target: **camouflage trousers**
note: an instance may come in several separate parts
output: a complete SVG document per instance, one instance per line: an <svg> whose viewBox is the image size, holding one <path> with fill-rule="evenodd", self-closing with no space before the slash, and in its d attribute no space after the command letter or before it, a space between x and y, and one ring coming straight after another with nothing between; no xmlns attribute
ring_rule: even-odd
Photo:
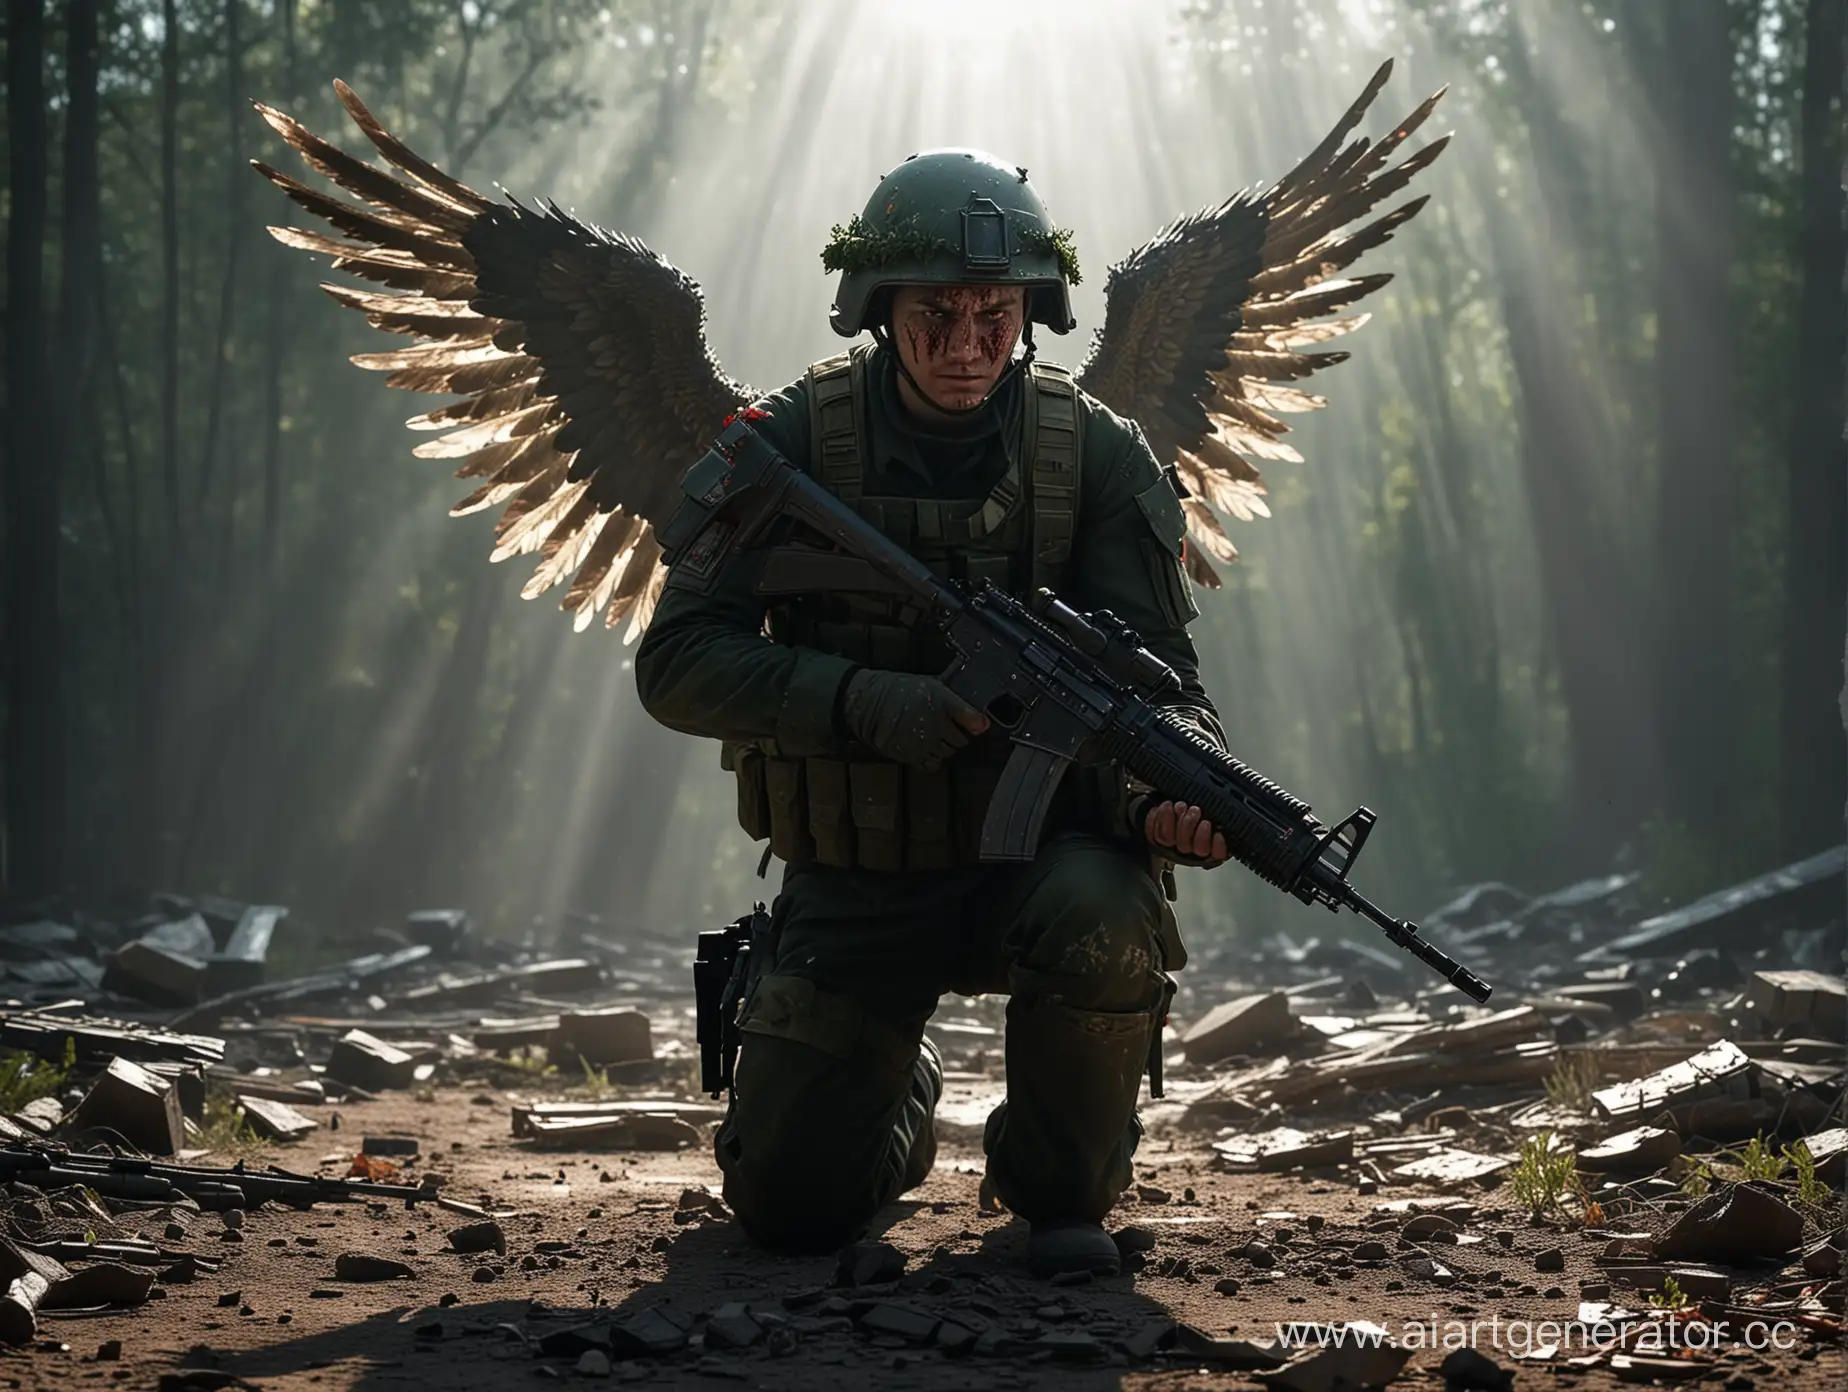
<svg viewBox="0 0 1848 1392"><path fill-rule="evenodd" d="M983 1137L989 1176L1007 1208L1028 1219L1077 1218L1100 1221L1131 1179L1131 1155L1141 1131L1134 1112L1152 1040L1169 995L1160 946L1161 890L1125 849L1094 836L1068 832L1051 839L1033 862L901 875L800 864L789 867L772 913L778 935L774 959L740 1010L742 1041L730 1107L715 1140L726 1200L755 1241L787 1251L826 1251L852 1238L880 1208L920 1181L920 1134L930 1122L914 1078L924 1027L943 994L1008 993L1005 1051L1007 1099L988 1119Z"/></svg>

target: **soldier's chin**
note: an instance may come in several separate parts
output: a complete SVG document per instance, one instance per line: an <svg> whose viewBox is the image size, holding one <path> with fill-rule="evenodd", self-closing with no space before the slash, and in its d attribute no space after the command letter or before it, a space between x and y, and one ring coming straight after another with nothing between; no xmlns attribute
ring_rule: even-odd
<svg viewBox="0 0 1848 1392"><path fill-rule="evenodd" d="M941 382L933 383L932 402L942 410L955 411L972 409L981 403L988 389L988 383L981 381L955 382Z"/></svg>

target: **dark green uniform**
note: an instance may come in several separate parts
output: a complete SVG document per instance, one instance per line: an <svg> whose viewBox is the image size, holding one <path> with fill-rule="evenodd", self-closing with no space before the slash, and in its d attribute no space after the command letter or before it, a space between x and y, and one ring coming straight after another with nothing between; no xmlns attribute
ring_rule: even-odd
<svg viewBox="0 0 1848 1392"><path fill-rule="evenodd" d="M1027 1219L1101 1219L1129 1180L1140 1082L1181 953L1173 918L1139 837L1125 823L1116 769L1073 771L1055 804L1038 857L1028 865L977 863L975 834L1009 745L994 729L932 772L888 762L852 741L839 715L846 679L860 667L939 673L948 654L890 598L837 595L759 596L763 551L737 556L705 593L673 573L635 659L641 703L666 726L724 742L724 762L738 774L740 822L788 863L775 907L775 962L745 1003L735 1091L716 1145L727 1200L756 1239L786 1249L830 1249L929 1171L928 1096L915 1069L924 1024L943 993L1008 992L1007 1099L985 1128L989 1172L1004 1203ZM859 347L764 401L757 428L774 445L945 577L991 580L1021 594L1046 583L1077 608L1113 610L1180 674L1189 718L1223 744L1185 625L1196 614L1180 562L1184 524L1177 494L1136 428L1077 390L1059 368L1014 374L967 427L946 435L914 428L899 402L889 350Z"/></svg>

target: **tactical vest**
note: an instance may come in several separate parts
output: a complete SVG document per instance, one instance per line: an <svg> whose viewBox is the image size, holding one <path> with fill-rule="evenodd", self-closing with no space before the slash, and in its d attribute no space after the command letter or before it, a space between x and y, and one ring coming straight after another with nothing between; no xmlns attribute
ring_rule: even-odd
<svg viewBox="0 0 1848 1392"><path fill-rule="evenodd" d="M985 498L951 500L872 495L865 490L872 349L862 345L808 369L812 474L826 488L946 579L990 582L1019 594L1041 585L1056 588L1070 555L1078 509L1082 442L1074 377L1061 366L1032 362L1022 383L1020 437L1008 451L1009 467ZM977 862L981 822L1011 746L992 730L936 770L910 768L858 747L841 758L788 757L768 741L724 744L720 761L737 776L739 824L755 839L769 841L767 856L880 871L940 870ZM767 629L774 640L835 654L872 668L935 674L946 668L950 654L936 633L918 628L916 611L896 596L829 593L796 595L770 609Z"/></svg>

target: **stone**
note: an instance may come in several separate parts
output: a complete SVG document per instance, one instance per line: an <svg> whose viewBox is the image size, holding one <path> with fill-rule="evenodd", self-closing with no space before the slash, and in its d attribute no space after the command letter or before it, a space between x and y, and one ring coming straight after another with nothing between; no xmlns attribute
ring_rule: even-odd
<svg viewBox="0 0 1848 1392"><path fill-rule="evenodd" d="M579 1357L574 1366L574 1372L579 1376L600 1378L609 1376L612 1368L611 1359L607 1353L598 1349L587 1349Z"/></svg>
<svg viewBox="0 0 1848 1392"><path fill-rule="evenodd" d="M498 1222L487 1220L457 1227L448 1234L448 1241L452 1250L459 1253L473 1254L491 1250L505 1256L507 1246L504 1231Z"/></svg>
<svg viewBox="0 0 1848 1392"><path fill-rule="evenodd" d="M862 1286L895 1282L903 1275L906 1264L906 1256L888 1242L853 1243L839 1254L834 1284L841 1286Z"/></svg>
<svg viewBox="0 0 1848 1392"><path fill-rule="evenodd" d="M1774 1195L1749 1183L1735 1183L1714 1189L1678 1216L1656 1242L1656 1253L1663 1258L1691 1258L1704 1261L1736 1262L1783 1256L1802 1241L1803 1215Z"/></svg>
<svg viewBox="0 0 1848 1392"><path fill-rule="evenodd" d="M1463 1346L1452 1349L1445 1357L1440 1365L1440 1372L1448 1387L1476 1392L1510 1392L1514 1378L1514 1371L1503 1368L1491 1359L1474 1348Z"/></svg>
<svg viewBox="0 0 1848 1392"><path fill-rule="evenodd" d="M708 1319L703 1332L707 1348L740 1349L750 1347L764 1336L763 1328L742 1303L732 1302L721 1305Z"/></svg>
<svg viewBox="0 0 1848 1392"><path fill-rule="evenodd" d="M932 1340L940 1322L939 1317L917 1307L899 1302L884 1301L873 1304L858 1320L861 1331L877 1334L889 1334L913 1343L926 1343Z"/></svg>
<svg viewBox="0 0 1848 1392"><path fill-rule="evenodd" d="M1534 1259L1534 1269L1539 1272L1553 1272L1563 1270L1565 1265L1564 1256L1561 1249L1554 1247L1539 1252Z"/></svg>
<svg viewBox="0 0 1848 1392"><path fill-rule="evenodd" d="M338 1255L335 1264L335 1279L346 1282L367 1283L412 1278L416 1273L410 1266L401 1261L360 1253L348 1253Z"/></svg>

